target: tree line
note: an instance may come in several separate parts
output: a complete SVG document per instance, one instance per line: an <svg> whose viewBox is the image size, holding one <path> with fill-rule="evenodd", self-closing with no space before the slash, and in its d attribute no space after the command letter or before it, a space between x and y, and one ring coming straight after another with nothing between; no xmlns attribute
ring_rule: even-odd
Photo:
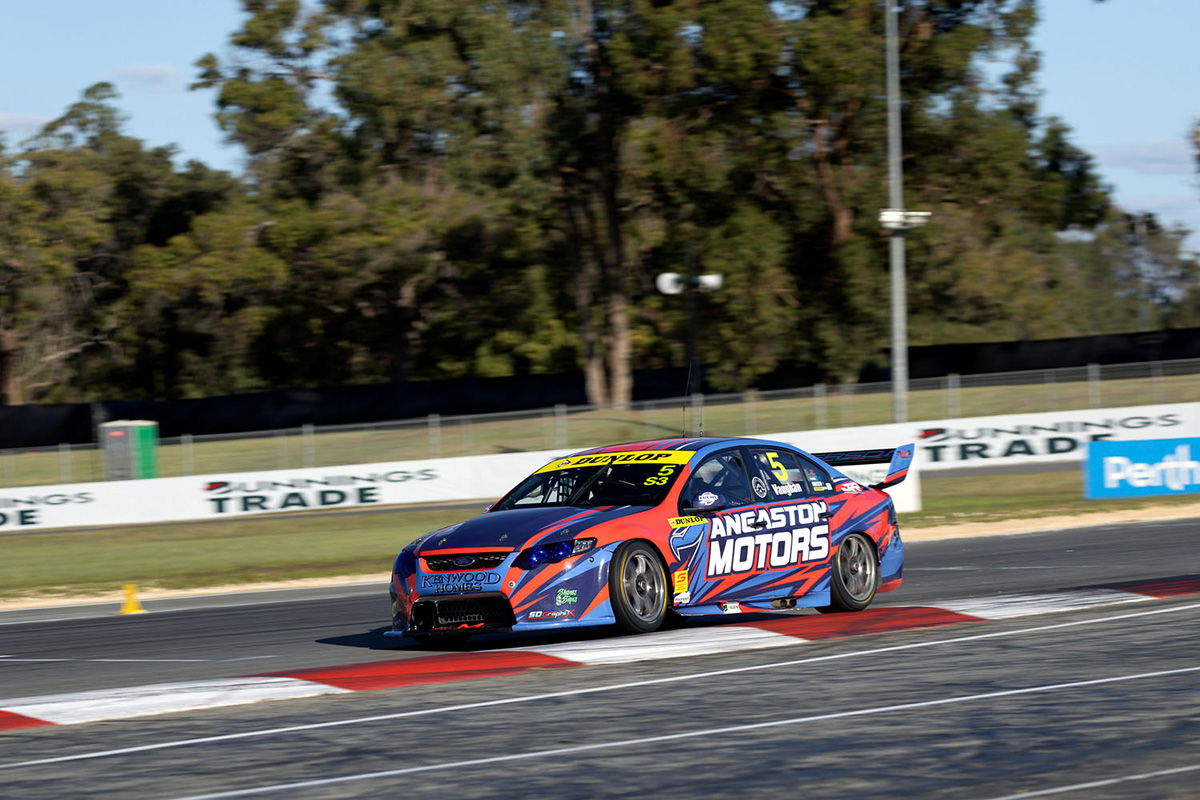
<svg viewBox="0 0 1200 800"><path fill-rule="evenodd" d="M196 87L216 90L216 124L246 155L244 174L233 175L193 161L180 168L170 146L153 146L124 133L115 87L98 83L32 139L0 151L0 403L69 402L99 398L180 398L281 388L468 376L501 376L583 370L592 402L625 402L632 393L632 369L686 364L686 304L654 289L659 272L722 273L724 287L698 297L697 352L713 387L736 391L781 368L841 383L886 360L888 320L887 237L877 220L887 197L883 8L879 0L359 0L242 0L246 17L223 55L198 59ZM1120 209L1065 124L1037 107L1034 0L909 0L900 19L906 206L932 212L930 223L908 235L910 341L913 345L1059 337L1200 324L1197 262L1180 249L1185 232L1164 228L1152 215Z"/></svg>

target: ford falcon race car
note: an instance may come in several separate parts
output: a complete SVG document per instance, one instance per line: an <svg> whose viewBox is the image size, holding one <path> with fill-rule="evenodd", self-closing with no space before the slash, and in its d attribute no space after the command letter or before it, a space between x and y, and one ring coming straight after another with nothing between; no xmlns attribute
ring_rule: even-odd
<svg viewBox="0 0 1200 800"><path fill-rule="evenodd" d="M694 438L636 442L588 450L554 460L525 479L481 515L417 538L397 555L391 576L392 634L425 641L489 631L527 631L568 626L615 625L629 633L658 630L668 615L732 614L809 607L824 611L855 611L868 607L877 592L897 588L901 582L904 550L891 497L881 490L904 480L914 454L912 443L892 449L812 454L779 442L745 438ZM884 480L866 487L837 470L837 466L888 463Z"/></svg>

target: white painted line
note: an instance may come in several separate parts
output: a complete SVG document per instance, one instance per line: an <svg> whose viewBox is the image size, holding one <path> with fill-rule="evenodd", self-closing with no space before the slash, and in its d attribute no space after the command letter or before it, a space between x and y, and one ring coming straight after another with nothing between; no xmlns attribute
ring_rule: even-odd
<svg viewBox="0 0 1200 800"><path fill-rule="evenodd" d="M1023 800L1030 798L1042 797L1129 782L1151 779L1200 770L1200 763L1181 767L1094 781L1017 794L996 798L989 800Z"/></svg>
<svg viewBox="0 0 1200 800"><path fill-rule="evenodd" d="M994 620L1005 619L1020 616L1079 609L1104 605L1152 600L1151 596L1106 589L1046 593L1036 593L957 600L938 604L939 608L963 614Z"/></svg>
<svg viewBox="0 0 1200 800"><path fill-rule="evenodd" d="M202 680L135 687L127 689L108 689L29 697L3 701L0 709L56 724L72 724L255 702L266 700L293 699L335 693L345 693L351 690L290 678L248 677L242 678Z"/></svg>
<svg viewBox="0 0 1200 800"><path fill-rule="evenodd" d="M1079 688L1145 679L1167 677L1200 671L1200 666L1045 685L882 706L775 720L764 722L694 730L681 733L604 742L592 744L441 763L369 773L305 781L183 797L177 800L215 800L290 791L448 769L456 769L529 759L544 759L598 750L638 746L701 737L714 737L793 725L941 706L1031 694L1073 690Z"/></svg>
<svg viewBox="0 0 1200 800"><path fill-rule="evenodd" d="M97 658L18 658L10 656L0 656L10 662L27 663L58 662L85 663L228 663L244 661L275 658L279 656L269 655L253 656L218 658L169 659Z"/></svg>
<svg viewBox="0 0 1200 800"><path fill-rule="evenodd" d="M776 662L570 690L387 714L210 736L1 764L0 770L117 756L149 751L347 726L540 701L712 678L779 668L791 668L810 664L844 660L862 656L873 657L884 654L1079 627L1200 609L1200 603L1079 621L956 637L947 639L897 645ZM0 701L0 710L6 710L5 701Z"/></svg>
<svg viewBox="0 0 1200 800"><path fill-rule="evenodd" d="M744 626L721 626L723 627L685 629L622 637L539 646L516 648L590 665L624 664L638 661L693 656L794 645L806 641L798 637Z"/></svg>
<svg viewBox="0 0 1200 800"><path fill-rule="evenodd" d="M937 567L911 567L906 566L904 570L906 574L913 571L980 571L985 572L1006 571L1053 570L1061 571L1063 567L1056 565L995 566L989 565L987 566L959 566ZM1084 565L1072 564L1071 570L1088 569L1105 569L1112 566L1108 564L1102 564Z"/></svg>

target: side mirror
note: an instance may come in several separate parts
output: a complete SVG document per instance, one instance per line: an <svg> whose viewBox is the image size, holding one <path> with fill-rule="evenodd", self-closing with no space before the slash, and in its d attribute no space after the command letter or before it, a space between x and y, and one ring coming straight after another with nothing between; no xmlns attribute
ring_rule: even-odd
<svg viewBox="0 0 1200 800"><path fill-rule="evenodd" d="M698 507L686 506L680 509L680 513L687 516L710 516L715 512L724 510L726 506L714 506Z"/></svg>

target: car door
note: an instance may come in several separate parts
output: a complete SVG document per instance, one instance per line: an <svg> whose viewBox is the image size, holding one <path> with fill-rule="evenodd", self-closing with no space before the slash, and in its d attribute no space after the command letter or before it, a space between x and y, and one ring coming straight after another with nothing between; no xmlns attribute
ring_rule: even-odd
<svg viewBox="0 0 1200 800"><path fill-rule="evenodd" d="M692 471L679 496L679 517L672 519L671 549L675 560L671 566L676 605L698 605L716 602L723 583L706 574L712 543L710 536L714 524L724 527L724 523L716 521L750 507L753 499L745 451L738 447L733 447L705 457Z"/></svg>
<svg viewBox="0 0 1200 800"><path fill-rule="evenodd" d="M828 495L832 494L832 484L816 475L810 479L800 454L783 447L756 446L744 448L742 460L749 478L750 501L738 506L728 506L713 514L707 535L708 543L705 566L706 594L715 602L768 600L802 596L819 583L827 570L829 559Z"/></svg>

